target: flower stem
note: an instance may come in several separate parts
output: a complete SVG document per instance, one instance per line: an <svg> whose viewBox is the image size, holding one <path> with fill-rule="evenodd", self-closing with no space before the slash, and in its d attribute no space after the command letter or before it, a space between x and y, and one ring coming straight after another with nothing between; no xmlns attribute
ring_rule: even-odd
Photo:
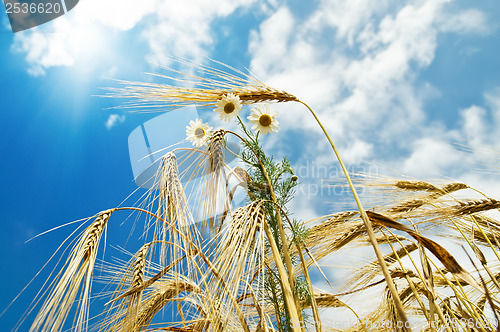
<svg viewBox="0 0 500 332"><path fill-rule="evenodd" d="M276 208L276 217L277 223L279 230L280 236L282 240L282 245L283 255L288 273L288 279L292 292L298 316L301 322L303 320L301 307L300 302L297 293L292 291L295 289L295 275L291 258L288 245L287 237L285 232L283 223L280 211ZM270 179L267 172L258 155L256 155L260 162L262 167L263 173L269 186L269 189L273 203L277 206L277 199ZM293 311L293 308L290 308L290 311ZM297 320L297 324L299 323Z"/></svg>
<svg viewBox="0 0 500 332"><path fill-rule="evenodd" d="M369 238L378 260L380 266L382 270L388 287L394 301L400 319L408 332L412 332L400 298L397 291L393 280L390 274L382 253L376 239L371 222L362 206L361 202L350 177L349 173L344 164L337 149L325 128L313 110L305 103L299 100L298 102L304 105L311 113L321 128L324 134L328 140L333 150L344 173L346 179L353 195L359 210L361 217L363 221Z"/></svg>
<svg viewBox="0 0 500 332"><path fill-rule="evenodd" d="M282 243L283 256L287 268L288 276L288 284L283 280L281 281L285 295L288 291L288 287L292 291L291 295L293 299L293 305L287 301L290 316L292 320L292 326L298 326L303 321L301 305L297 294L293 291L295 288L295 275L288 246L288 243L280 211L276 208L276 218ZM272 202L277 205L277 200L272 183L265 167L258 153L250 146L249 147L253 152L259 162L262 169L262 172L268 184ZM282 265L281 256L278 251L275 252L272 246L273 239L269 239L275 258L276 264L278 267L278 260ZM282 271L278 268L280 275L280 277L286 279L286 274L284 270ZM244 142L245 140L239 135L231 131L226 131L227 133L231 133L239 138ZM266 236L272 236L272 232L268 233L268 229L266 229ZM243 122L238 118L241 124ZM288 297L284 296L287 300ZM277 246L275 250L278 250Z"/></svg>

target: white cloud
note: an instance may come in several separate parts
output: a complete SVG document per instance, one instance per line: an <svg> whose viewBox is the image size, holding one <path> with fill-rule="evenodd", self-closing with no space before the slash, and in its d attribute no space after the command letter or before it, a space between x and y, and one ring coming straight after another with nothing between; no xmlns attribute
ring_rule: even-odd
<svg viewBox="0 0 500 332"><path fill-rule="evenodd" d="M481 11L474 9L470 9L468 10L464 10L456 14L449 15L446 19L440 22L440 28L444 31L449 31L461 33L485 33L489 31L487 21L485 15Z"/></svg>
<svg viewBox="0 0 500 332"><path fill-rule="evenodd" d="M45 74L45 69L54 66L70 66L74 64L74 54L78 52L79 46L78 41L71 39L71 34L72 30L67 19L62 17L53 23L56 30L61 31L53 34L47 33L43 33L37 30L21 32L14 35L14 43L12 47L14 51L21 52L26 54L26 60L30 66L27 71L34 76Z"/></svg>
<svg viewBox="0 0 500 332"><path fill-rule="evenodd" d="M287 59L290 55L290 49L289 40L293 32L294 20L291 13L287 7L282 7L270 17L260 25L260 34L256 31L252 31L250 36L249 51L253 55L252 64L252 68L256 68L261 72L265 72L271 74L287 70ZM304 45L306 50L309 45ZM268 72L270 70L273 72Z"/></svg>
<svg viewBox="0 0 500 332"><path fill-rule="evenodd" d="M14 35L14 42L12 46L12 50L17 53L26 54L25 59L28 64L28 72L33 75L43 75L48 68L62 66L70 67L75 65L79 60L92 62L97 61L104 54L109 52L109 48L113 46L113 42L101 32L103 27L96 16L99 6L91 0L89 3L85 1L67 14L52 21L49 26L27 30ZM108 23L113 24L117 24L112 15Z"/></svg>
<svg viewBox="0 0 500 332"><path fill-rule="evenodd" d="M492 115L493 120L495 124L497 130L500 130L500 87L496 87L496 88L486 92L484 96L487 103L491 109Z"/></svg>
<svg viewBox="0 0 500 332"><path fill-rule="evenodd" d="M404 162L402 172L409 174L418 178L424 178L430 176L444 176L446 170L455 165L460 161L460 153L449 143L440 139L426 138L420 138L412 144L412 153Z"/></svg>
<svg viewBox="0 0 500 332"><path fill-rule="evenodd" d="M172 55L197 59L207 56L214 42L213 29L214 21L232 14L236 9L250 6L256 0L246 0L232 1L228 0L212 1L173 1L147 0L139 2L132 0L89 0L81 2L65 16L58 18L42 28L32 29L16 34L13 48L15 52L24 53L29 67L28 71L34 75L43 75L48 68L58 66L72 66L81 59L96 61L104 54L114 52L114 57L119 56L120 49L114 38L119 33L136 28L140 28L140 34L149 47L149 53L157 62L168 56Z"/></svg>
<svg viewBox="0 0 500 332"><path fill-rule="evenodd" d="M500 173L500 143L497 141L500 136L500 86L484 93L485 107L481 107L474 105L466 109L461 111L461 121L462 125L459 131L460 136L464 138L465 152L462 154L466 156L461 160L461 164L465 164L475 171L462 173L460 179L465 182L474 187L479 188L489 195L496 197L500 195L500 182L497 177Z"/></svg>
<svg viewBox="0 0 500 332"><path fill-rule="evenodd" d="M477 146L480 144L484 144L485 137L484 136L487 132L487 125L485 122L486 110L483 108L474 105L461 111L461 116L463 124L463 133L468 143L472 146Z"/></svg>
<svg viewBox="0 0 500 332"><path fill-rule="evenodd" d="M262 23L257 31L252 31L249 49L252 56L251 70L270 85L290 91L312 105L349 162L356 163L360 161L383 160L420 176L444 172L457 158L454 147L446 142L464 135L455 130L446 128L442 123L430 121L426 116L425 101L441 93L427 83L421 87L415 86L415 78L433 62L438 44L438 35L445 33L481 33L486 30L487 21L479 10L458 10L449 6L451 0L403 2L359 0L354 2L336 1L322 1L313 14L303 20L293 16L288 8L284 6ZM330 149L326 145L313 119L303 108L290 105L281 105L282 129L307 130L309 135L304 135L308 147L305 158L324 158L325 154L331 155ZM407 155L406 160L401 160L401 153ZM335 38L327 39L333 34Z"/></svg>
<svg viewBox="0 0 500 332"><path fill-rule="evenodd" d="M397 2L385 0L356 0L352 1L334 0L322 0L318 8L311 17L307 23L310 29L314 31L320 31L327 27L335 27L335 35L337 39L346 42L347 46L352 46L358 32L364 28L367 23L371 23L371 18L387 11L389 7Z"/></svg>
<svg viewBox="0 0 500 332"><path fill-rule="evenodd" d="M152 57L157 61L163 61L170 56L174 55L180 57L184 57L199 60L208 55L214 42L214 38L212 30L212 26L215 20L224 18L233 13L237 9L241 7L246 7L252 4L256 0L239 0L235 1L225 0L214 1L208 0L190 0L182 1L168 0L159 2L154 16L151 21L142 33L150 48Z"/></svg>
<svg viewBox="0 0 500 332"><path fill-rule="evenodd" d="M349 143L343 152L342 155L346 163L351 164L358 164L366 160L371 159L372 156L373 146L371 143L357 139Z"/></svg>
<svg viewBox="0 0 500 332"><path fill-rule="evenodd" d="M122 123L125 121L126 117L125 115L111 114L108 118L105 124L106 128L109 130L113 128L115 126L120 123Z"/></svg>
<svg viewBox="0 0 500 332"><path fill-rule="evenodd" d="M500 134L500 87L484 92L484 100L486 105L482 107L475 105L470 106L469 108L465 109L460 112L462 127L461 125L460 131L462 136L470 147L476 149L480 149L486 146L500 146L500 145L497 141Z"/></svg>
<svg viewBox="0 0 500 332"><path fill-rule="evenodd" d="M139 2L132 0L87 0L79 3L77 7L74 8L77 23L87 21L100 23L104 26L111 27L123 31L129 30L135 27L145 16L154 12L158 5L159 1L155 0L143 0Z"/></svg>

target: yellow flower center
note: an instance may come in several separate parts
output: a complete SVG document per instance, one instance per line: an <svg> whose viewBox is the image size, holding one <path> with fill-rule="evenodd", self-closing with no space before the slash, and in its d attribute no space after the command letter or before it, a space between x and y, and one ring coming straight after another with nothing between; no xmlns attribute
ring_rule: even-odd
<svg viewBox="0 0 500 332"><path fill-rule="evenodd" d="M271 125L272 121L272 117L270 115L266 114L262 114L259 118L259 122L261 126L267 127Z"/></svg>
<svg viewBox="0 0 500 332"><path fill-rule="evenodd" d="M203 138L205 135L205 130L203 128L199 127L195 129L194 134L196 138Z"/></svg>
<svg viewBox="0 0 500 332"><path fill-rule="evenodd" d="M227 115L228 114L232 113L235 109L235 105L233 103L229 102L224 106L224 111Z"/></svg>

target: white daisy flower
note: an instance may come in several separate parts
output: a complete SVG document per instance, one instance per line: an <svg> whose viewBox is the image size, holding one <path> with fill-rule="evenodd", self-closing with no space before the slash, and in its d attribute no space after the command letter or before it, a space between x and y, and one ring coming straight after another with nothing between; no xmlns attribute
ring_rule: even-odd
<svg viewBox="0 0 500 332"><path fill-rule="evenodd" d="M203 123L201 119L190 120L189 126L186 126L186 135L188 140L192 142L193 146L199 147L206 143L207 138L211 135L213 128L208 125Z"/></svg>
<svg viewBox="0 0 500 332"><path fill-rule="evenodd" d="M251 110L251 115L247 117L251 124L253 124L252 129L255 130L264 135L277 132L279 129L279 124L276 118L277 118L279 112L275 110L268 104L265 104L261 106L257 106Z"/></svg>
<svg viewBox="0 0 500 332"><path fill-rule="evenodd" d="M237 116L241 110L242 106L241 102L238 96L230 93L221 98L221 99L217 101L214 111L219 113L221 119L229 122L232 118Z"/></svg>

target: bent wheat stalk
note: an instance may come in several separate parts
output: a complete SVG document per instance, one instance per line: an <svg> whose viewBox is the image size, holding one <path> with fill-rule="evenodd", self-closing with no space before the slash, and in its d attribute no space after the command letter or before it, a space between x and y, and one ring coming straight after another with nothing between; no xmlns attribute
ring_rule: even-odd
<svg viewBox="0 0 500 332"><path fill-rule="evenodd" d="M372 225L363 207L348 171L344 164L342 159L336 147L325 128L315 113L307 104L299 100L297 101L303 105L308 109L315 119L322 130L333 150L342 169L357 205L371 243L377 257L380 266L383 272L391 296L399 316L405 327L410 325L403 306L394 283L392 279L375 236ZM408 327L405 329L410 332L412 328Z"/></svg>

